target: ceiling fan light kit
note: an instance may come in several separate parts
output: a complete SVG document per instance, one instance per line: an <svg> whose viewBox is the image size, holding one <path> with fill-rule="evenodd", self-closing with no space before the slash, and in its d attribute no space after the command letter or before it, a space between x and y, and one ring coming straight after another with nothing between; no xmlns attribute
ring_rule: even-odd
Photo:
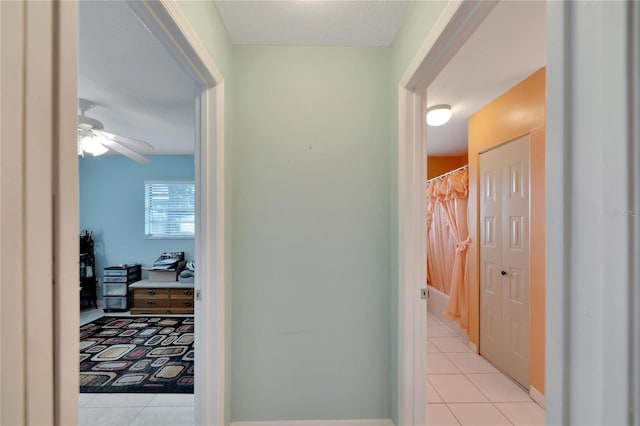
<svg viewBox="0 0 640 426"><path fill-rule="evenodd" d="M104 127L101 122L85 115L86 112L95 106L95 104L85 99L79 99L79 104L80 114L78 117L78 134L77 138L78 148L78 155L83 156L87 154L94 156L98 156L104 154L110 150L114 151L140 163L145 163L149 161L148 159L134 150L155 150L150 144L136 139L114 134L104 131Z"/></svg>
<svg viewBox="0 0 640 426"><path fill-rule="evenodd" d="M452 115L451 110L451 106L446 104L440 104L428 108L426 115L426 120L427 124L434 127L443 125L448 122Z"/></svg>
<svg viewBox="0 0 640 426"><path fill-rule="evenodd" d="M86 152L94 156L98 156L104 154L110 150L103 144L104 137L84 136L79 135L80 142L80 146L79 151Z"/></svg>

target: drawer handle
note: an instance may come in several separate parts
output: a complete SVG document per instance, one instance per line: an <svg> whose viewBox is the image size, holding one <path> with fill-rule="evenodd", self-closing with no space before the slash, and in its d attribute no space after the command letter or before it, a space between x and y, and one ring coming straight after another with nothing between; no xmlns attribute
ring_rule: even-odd
<svg viewBox="0 0 640 426"><path fill-rule="evenodd" d="M147 301L147 305L155 305L156 303L157 302L151 301Z"/></svg>
<svg viewBox="0 0 640 426"><path fill-rule="evenodd" d="M152 296L156 294L156 291L154 290L151 290L147 291L148 296L149 295L153 295Z"/></svg>
<svg viewBox="0 0 640 426"><path fill-rule="evenodd" d="M190 290L184 290L183 294L188 296L192 295L192 291Z"/></svg>
<svg viewBox="0 0 640 426"><path fill-rule="evenodd" d="M192 302L190 301L185 301L184 304L184 306L192 306Z"/></svg>

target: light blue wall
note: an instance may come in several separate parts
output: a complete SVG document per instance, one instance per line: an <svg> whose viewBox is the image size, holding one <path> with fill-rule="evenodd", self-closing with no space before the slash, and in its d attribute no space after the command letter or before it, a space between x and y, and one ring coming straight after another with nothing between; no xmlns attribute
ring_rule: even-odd
<svg viewBox="0 0 640 426"><path fill-rule="evenodd" d="M194 250L194 239L149 240L144 238L144 180L194 180L194 157L189 155L149 156L151 161L146 164L140 164L122 156L107 155L98 157L85 157L79 159L80 228L94 231L97 276L102 278L102 269L107 266L123 263L138 263L149 266L163 252L169 250L183 250L187 259L193 260ZM144 271L143 278L147 278Z"/></svg>
<svg viewBox="0 0 640 426"><path fill-rule="evenodd" d="M398 32L391 47L391 67L390 90L391 96L390 123L390 150L389 154L391 161L390 179L391 187L391 239L392 243L391 252L393 253L390 271L391 292L390 297L391 302L392 358L392 417L394 424L398 426L398 379L399 375L398 366L398 297L399 293L398 278L398 166L398 92L399 82L446 5L446 1L411 1L408 6L404 23Z"/></svg>
<svg viewBox="0 0 640 426"><path fill-rule="evenodd" d="M234 293L232 309L233 347L231 402L233 421L391 418L389 269L390 265L389 186L389 48L253 47L234 46L235 107L234 196Z"/></svg>

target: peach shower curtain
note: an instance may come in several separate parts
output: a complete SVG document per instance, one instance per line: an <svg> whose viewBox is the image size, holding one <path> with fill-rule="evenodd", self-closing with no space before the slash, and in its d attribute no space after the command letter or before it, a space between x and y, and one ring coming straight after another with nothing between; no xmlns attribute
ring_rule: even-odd
<svg viewBox="0 0 640 426"><path fill-rule="evenodd" d="M459 323L462 330L467 332L468 326L467 276L467 253L470 241L468 231L467 215L468 193L468 168L464 168L455 172L430 181L428 187L428 215L427 219L428 239L428 257L427 262L428 278L433 286L436 280L444 280L443 288L449 295L449 301L445 314L451 320Z"/></svg>

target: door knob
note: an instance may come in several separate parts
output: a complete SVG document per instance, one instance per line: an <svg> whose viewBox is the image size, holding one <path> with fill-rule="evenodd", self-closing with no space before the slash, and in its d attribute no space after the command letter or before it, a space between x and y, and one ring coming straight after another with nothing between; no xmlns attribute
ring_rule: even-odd
<svg viewBox="0 0 640 426"><path fill-rule="evenodd" d="M503 270L501 272L502 277L503 276L507 275L507 272Z"/></svg>

